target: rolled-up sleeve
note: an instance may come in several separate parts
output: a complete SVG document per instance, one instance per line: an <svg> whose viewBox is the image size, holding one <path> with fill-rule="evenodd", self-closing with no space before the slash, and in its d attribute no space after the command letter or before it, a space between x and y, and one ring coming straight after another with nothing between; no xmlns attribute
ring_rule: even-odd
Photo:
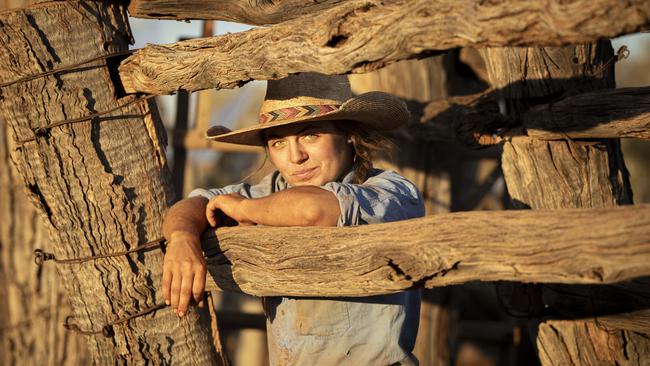
<svg viewBox="0 0 650 366"><path fill-rule="evenodd" d="M368 179L362 184L357 184L334 182L328 183L321 187L335 194L339 202L341 212L337 226L347 226L396 221L424 216L424 206L421 194L414 184L395 172L385 171Z"/></svg>
<svg viewBox="0 0 650 366"><path fill-rule="evenodd" d="M242 183L226 186L219 188L206 189L200 188L194 189L188 196L189 198L196 197L203 197L209 200L219 195L238 193L247 198L257 198L269 195L273 190L274 183L278 176L277 172L270 174L265 177L257 184L253 185L246 183Z"/></svg>
<svg viewBox="0 0 650 366"><path fill-rule="evenodd" d="M208 189L198 188L191 191L188 196L189 198L196 197L203 197L209 200L219 195L229 194L236 192L246 196L247 189L244 184L235 184L237 185L224 186L226 187Z"/></svg>

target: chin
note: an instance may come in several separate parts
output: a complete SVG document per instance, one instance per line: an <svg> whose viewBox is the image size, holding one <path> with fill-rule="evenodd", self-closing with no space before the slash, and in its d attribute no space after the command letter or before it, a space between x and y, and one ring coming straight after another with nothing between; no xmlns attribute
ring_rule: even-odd
<svg viewBox="0 0 650 366"><path fill-rule="evenodd" d="M319 177L313 177L307 180L306 180L290 182L293 186L321 186L331 181L329 180L325 180Z"/></svg>
<svg viewBox="0 0 650 366"><path fill-rule="evenodd" d="M325 183L319 183L319 181L311 179L310 180L300 181L295 182L291 183L294 186L319 186Z"/></svg>

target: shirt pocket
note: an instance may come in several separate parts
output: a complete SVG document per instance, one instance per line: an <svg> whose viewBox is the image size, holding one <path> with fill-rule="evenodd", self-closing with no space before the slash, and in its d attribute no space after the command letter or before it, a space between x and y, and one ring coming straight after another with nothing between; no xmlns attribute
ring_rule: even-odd
<svg viewBox="0 0 650 366"><path fill-rule="evenodd" d="M350 326L350 322L347 302L336 300L299 299L301 300L296 300L295 307L294 328L297 334L304 335L330 336L340 334L346 331Z"/></svg>

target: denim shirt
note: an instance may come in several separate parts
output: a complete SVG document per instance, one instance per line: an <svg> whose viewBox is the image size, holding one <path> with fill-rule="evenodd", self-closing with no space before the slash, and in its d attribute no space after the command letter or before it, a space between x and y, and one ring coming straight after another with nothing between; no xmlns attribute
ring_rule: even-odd
<svg viewBox="0 0 650 366"><path fill-rule="evenodd" d="M264 297L270 365L418 365L417 359L412 354L418 327L420 306L420 290L410 290L394 294L362 297L318 298ZM353 172L348 173L340 182L330 182L320 187L334 193L339 202L341 212L337 226L350 226L395 221L424 216L424 207L421 194L413 184L395 172L372 169L364 184L352 184ZM190 197L201 196L209 199L217 195L236 192L248 198L259 198L290 187L277 171L265 177L259 184L253 185L243 183L216 189L196 189L190 193Z"/></svg>

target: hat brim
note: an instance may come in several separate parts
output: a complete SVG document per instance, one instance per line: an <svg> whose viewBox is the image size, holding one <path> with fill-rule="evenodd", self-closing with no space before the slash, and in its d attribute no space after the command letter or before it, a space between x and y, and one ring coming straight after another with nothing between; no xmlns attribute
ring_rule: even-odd
<svg viewBox="0 0 650 366"><path fill-rule="evenodd" d="M333 121L348 120L360 123L365 127L376 130L391 130L399 127L407 123L410 117L410 113L404 102L388 93L374 91L361 94L346 101L337 109L317 116L307 116L260 124L234 131L229 130L222 126L216 126L206 130L206 138L217 141L236 144L256 146L263 146L265 142L262 132L272 128L298 123L303 123L315 121Z"/></svg>

